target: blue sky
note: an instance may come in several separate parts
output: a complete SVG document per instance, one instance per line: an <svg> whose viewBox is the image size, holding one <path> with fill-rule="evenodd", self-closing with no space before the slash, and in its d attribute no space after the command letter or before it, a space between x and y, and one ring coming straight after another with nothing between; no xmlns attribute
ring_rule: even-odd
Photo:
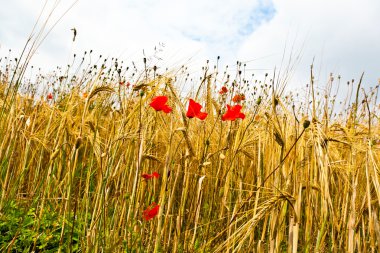
<svg viewBox="0 0 380 253"><path fill-rule="evenodd" d="M380 22L380 1L368 0L243 0L191 0L163 0L159 1L147 0L79 0L75 6L65 15L52 31L34 56L33 63L46 69L67 64L73 53L81 54L92 49L96 55L100 54L129 61L141 59L144 53L148 55L154 53L154 47L162 43L166 44L159 56L163 59L162 64L169 67L178 64L186 64L191 56L194 67L208 59L213 60L220 54L224 64L233 64L238 60L244 61L253 72L272 71L275 67L285 69L289 64L289 55L296 65L292 73L291 86L301 86L308 82L309 67L313 59L316 67L317 79L321 84L325 83L330 72L342 75L344 80L358 79L362 71L366 71L365 80L368 86L375 86L380 75L380 34L377 26ZM10 47L17 53L21 50L45 1L41 0L14 0L3 2L0 11L0 54L5 55ZM52 25L74 0L61 0L47 27ZM72 30L73 26L79 31L75 43L72 42ZM57 1L48 0L48 9ZM287 62L281 62L285 51ZM301 57L299 61L295 61L297 55ZM46 10L42 18L47 16Z"/></svg>

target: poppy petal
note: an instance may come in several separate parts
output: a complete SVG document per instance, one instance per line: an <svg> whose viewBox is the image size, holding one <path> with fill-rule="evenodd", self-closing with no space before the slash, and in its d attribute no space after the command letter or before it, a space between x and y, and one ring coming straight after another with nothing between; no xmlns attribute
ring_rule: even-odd
<svg viewBox="0 0 380 253"><path fill-rule="evenodd" d="M150 174L145 173L141 175L144 179L148 180L152 178L159 178L160 176L161 175L157 172L152 172L154 173Z"/></svg>
<svg viewBox="0 0 380 253"><path fill-rule="evenodd" d="M195 116L201 120L204 120L207 116L208 114L204 112L200 112Z"/></svg>
<svg viewBox="0 0 380 253"><path fill-rule="evenodd" d="M145 179L149 179L153 177L149 174L144 173L143 175L142 173L142 177Z"/></svg>
<svg viewBox="0 0 380 253"><path fill-rule="evenodd" d="M196 117L202 120L204 120L207 116L208 114L204 112L201 112L202 106L198 103L197 103L192 99L190 99L189 102L188 110L186 114L187 117L190 118Z"/></svg>
<svg viewBox="0 0 380 253"><path fill-rule="evenodd" d="M228 92L228 90L226 86L224 86L220 89L219 94L221 94L222 95Z"/></svg>
<svg viewBox="0 0 380 253"><path fill-rule="evenodd" d="M236 105L231 107L231 106L227 104L227 112L222 116L222 120L224 121L229 120L233 121L237 119L238 118L244 119L245 118L245 114L244 114L239 111L243 108L242 107L241 105Z"/></svg>
<svg viewBox="0 0 380 253"><path fill-rule="evenodd" d="M164 111L166 113L170 113L172 110L172 108L167 105L168 97L164 96L158 96L154 97L149 105L157 111Z"/></svg>
<svg viewBox="0 0 380 253"><path fill-rule="evenodd" d="M162 108L162 110L166 113L170 113L172 110L172 108L167 105L164 105Z"/></svg>
<svg viewBox="0 0 380 253"><path fill-rule="evenodd" d="M157 204L153 202L147 209L143 211L143 218L147 221L154 218L157 214L158 214L160 205Z"/></svg>
<svg viewBox="0 0 380 253"><path fill-rule="evenodd" d="M157 172L153 172L152 175L152 177L159 178L160 176L161 175Z"/></svg>

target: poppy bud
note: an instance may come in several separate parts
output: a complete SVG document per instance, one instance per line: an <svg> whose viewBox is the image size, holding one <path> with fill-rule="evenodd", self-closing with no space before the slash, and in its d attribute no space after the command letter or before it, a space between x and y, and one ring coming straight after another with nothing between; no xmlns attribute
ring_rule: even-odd
<svg viewBox="0 0 380 253"><path fill-rule="evenodd" d="M305 120L303 123L304 130L305 129L307 129L310 125L310 121L309 120Z"/></svg>
<svg viewBox="0 0 380 253"><path fill-rule="evenodd" d="M258 97L260 98L258 98L256 103L258 104L256 105L260 105L262 100L261 96Z"/></svg>

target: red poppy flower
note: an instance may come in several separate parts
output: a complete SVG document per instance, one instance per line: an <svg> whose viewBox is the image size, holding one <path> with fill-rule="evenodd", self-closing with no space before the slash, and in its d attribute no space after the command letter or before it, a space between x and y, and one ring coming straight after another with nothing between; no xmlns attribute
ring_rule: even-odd
<svg viewBox="0 0 380 253"><path fill-rule="evenodd" d="M49 100L53 99L53 97L52 93L49 93L47 96L48 101Z"/></svg>
<svg viewBox="0 0 380 253"><path fill-rule="evenodd" d="M226 86L224 86L220 89L219 94L221 94L222 95L228 92L228 90Z"/></svg>
<svg viewBox="0 0 380 253"><path fill-rule="evenodd" d="M172 110L172 108L167 105L168 97L164 96L157 96L153 98L151 104L150 102L150 106L156 110L157 111L164 111L166 113L170 113Z"/></svg>
<svg viewBox="0 0 380 253"><path fill-rule="evenodd" d="M244 100L245 100L245 95L243 94L238 94L234 96L232 100L233 102L238 103Z"/></svg>
<svg viewBox="0 0 380 253"><path fill-rule="evenodd" d="M147 221L154 218L158 214L160 205L159 205L154 202L153 202L147 209L143 211L143 218Z"/></svg>
<svg viewBox="0 0 380 253"><path fill-rule="evenodd" d="M157 172L153 172L152 174L148 174L146 173L142 174L142 177L147 180L148 180L152 178L159 178L160 176L161 175Z"/></svg>
<svg viewBox="0 0 380 253"><path fill-rule="evenodd" d="M222 116L222 120L224 121L229 120L233 121L238 118L244 119L245 118L245 114L244 114L239 111L243 108L242 107L241 105L237 105L231 106L227 104L227 112Z"/></svg>
<svg viewBox="0 0 380 253"><path fill-rule="evenodd" d="M194 100L190 99L189 101L189 105L188 110L186 114L187 117L190 118L196 117L200 119L200 120L204 120L207 116L208 114L200 111L202 107L200 104L195 102Z"/></svg>

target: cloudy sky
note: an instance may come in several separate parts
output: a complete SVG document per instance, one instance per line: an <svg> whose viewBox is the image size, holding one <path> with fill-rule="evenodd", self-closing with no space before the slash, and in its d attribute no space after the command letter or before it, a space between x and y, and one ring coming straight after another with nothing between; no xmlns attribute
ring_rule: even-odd
<svg viewBox="0 0 380 253"><path fill-rule="evenodd" d="M321 84L325 83L330 72L342 75L343 80L359 79L361 72L365 71L365 86L373 86L377 84L380 72L380 1L374 0L193 0L78 0L71 10L60 20L45 40L35 55L34 64L39 65L46 69L67 64L73 53L81 54L86 50L92 49L96 55L115 57L128 61L141 59L144 53L152 56L154 47L164 49L159 55L164 65L204 63L206 59L214 60L220 55L224 64L232 65L239 60L247 63L247 69L253 72L268 71L283 69L296 63L291 80L293 86L302 85L308 82L309 68L314 59L316 77ZM17 55L23 47L46 0L1 0L0 17L0 55L5 56L10 48ZM59 2L47 25L47 30L51 27L75 0L49 0L41 20L46 20L48 13L55 3ZM73 44L71 27L77 28L77 38Z"/></svg>

